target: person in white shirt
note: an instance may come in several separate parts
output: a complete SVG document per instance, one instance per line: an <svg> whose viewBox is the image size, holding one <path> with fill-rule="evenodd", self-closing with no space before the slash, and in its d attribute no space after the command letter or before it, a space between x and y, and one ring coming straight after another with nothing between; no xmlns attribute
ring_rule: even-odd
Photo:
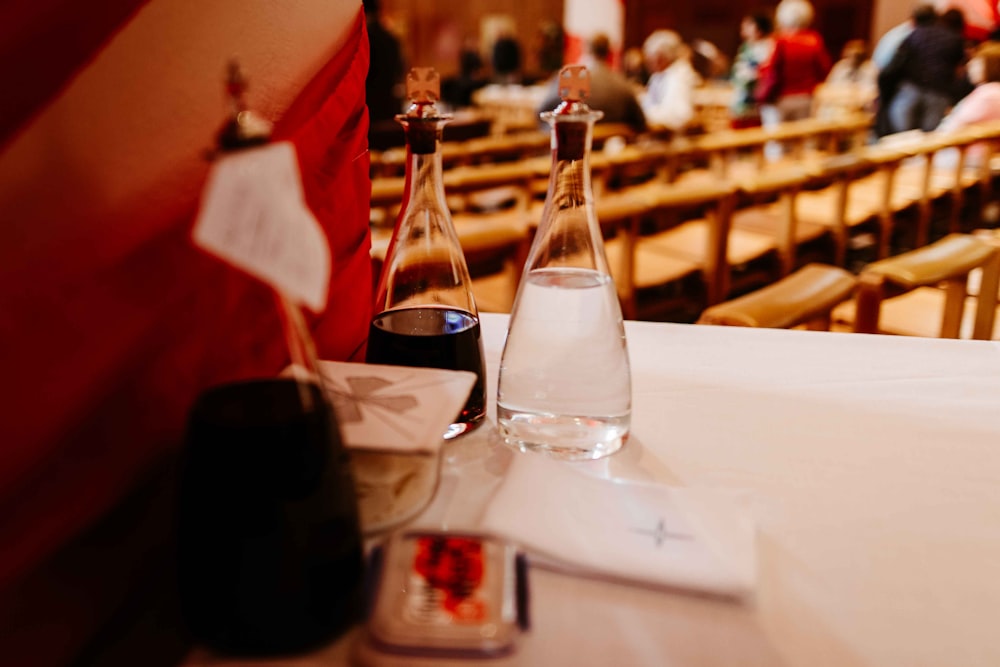
<svg viewBox="0 0 1000 667"><path fill-rule="evenodd" d="M669 30L656 30L645 40L643 51L651 75L640 101L647 121L651 126L679 130L688 124L694 116L694 90L699 83L699 77L690 64L685 46L677 33Z"/></svg>

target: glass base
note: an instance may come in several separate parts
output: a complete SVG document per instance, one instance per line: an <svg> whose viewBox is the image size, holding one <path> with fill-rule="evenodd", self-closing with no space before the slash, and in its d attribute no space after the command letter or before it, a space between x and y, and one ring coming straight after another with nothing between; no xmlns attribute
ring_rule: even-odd
<svg viewBox="0 0 1000 667"><path fill-rule="evenodd" d="M506 444L523 452L537 452L559 460L574 461L581 461L601 459L618 452L624 445L624 439L620 439L606 447L597 447L590 449L571 447L564 447L542 443L536 443L512 440L504 437Z"/></svg>
<svg viewBox="0 0 1000 667"><path fill-rule="evenodd" d="M356 449L351 452L351 467L355 482L362 532L367 536L384 533L408 521L423 511L435 495L440 475L440 456L421 453L400 453Z"/></svg>
<svg viewBox="0 0 1000 667"><path fill-rule="evenodd" d="M451 440L474 430L482 424L486 415L485 410L467 421L462 421L454 423L448 426L442 437L446 440Z"/></svg>
<svg viewBox="0 0 1000 667"><path fill-rule="evenodd" d="M500 408L499 433L507 445L524 452L538 452L560 460L592 460L607 457L621 450L627 440L629 429L629 420L627 416L623 418L598 418L567 416L535 415L521 412L517 413Z"/></svg>

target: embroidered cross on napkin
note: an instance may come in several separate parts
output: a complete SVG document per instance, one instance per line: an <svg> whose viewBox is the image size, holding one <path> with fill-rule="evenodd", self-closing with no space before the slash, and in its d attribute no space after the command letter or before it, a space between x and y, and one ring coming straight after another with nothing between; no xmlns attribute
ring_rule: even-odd
<svg viewBox="0 0 1000 667"><path fill-rule="evenodd" d="M756 581L755 529L749 513L732 493L708 489L697 489L601 478L585 473L579 466L532 454L520 454L515 459L482 517L483 530L513 539L527 550L531 564L574 574L700 592L742 599L752 594Z"/></svg>

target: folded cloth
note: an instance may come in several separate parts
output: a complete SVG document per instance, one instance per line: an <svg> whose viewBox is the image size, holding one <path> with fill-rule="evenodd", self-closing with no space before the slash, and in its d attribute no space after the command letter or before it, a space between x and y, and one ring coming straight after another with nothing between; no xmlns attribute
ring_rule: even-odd
<svg viewBox="0 0 1000 667"><path fill-rule="evenodd" d="M409 453L419 452L435 454L440 450L447 427L461 411L476 380L476 374L466 371L329 361L318 361L318 368L334 407L345 444L350 448Z"/></svg>
<svg viewBox="0 0 1000 667"><path fill-rule="evenodd" d="M481 524L486 532L502 535L520 543L534 565L578 575L680 589L742 599L752 594L756 580L755 528L748 509L743 508L734 494L719 490L672 487L659 484L600 478L584 472L579 465L559 462L534 454L517 455L485 512Z"/></svg>

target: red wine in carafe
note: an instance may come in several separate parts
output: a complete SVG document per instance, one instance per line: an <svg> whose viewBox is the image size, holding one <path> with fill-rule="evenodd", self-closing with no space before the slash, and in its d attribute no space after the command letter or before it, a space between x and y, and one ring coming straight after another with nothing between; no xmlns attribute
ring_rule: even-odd
<svg viewBox="0 0 1000 667"><path fill-rule="evenodd" d="M477 378L467 402L456 419L455 428L448 430L451 436L474 428L485 416L485 377L480 326L477 318L467 312L455 309L419 307L386 311L375 317L370 325L366 362L371 363L470 371L476 373Z"/></svg>

